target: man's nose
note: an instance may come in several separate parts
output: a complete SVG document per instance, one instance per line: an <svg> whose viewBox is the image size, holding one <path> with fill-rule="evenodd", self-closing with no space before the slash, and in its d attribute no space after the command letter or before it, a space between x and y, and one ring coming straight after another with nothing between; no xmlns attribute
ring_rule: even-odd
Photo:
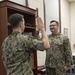
<svg viewBox="0 0 75 75"><path fill-rule="evenodd" d="M53 28L53 26L50 26L50 28Z"/></svg>

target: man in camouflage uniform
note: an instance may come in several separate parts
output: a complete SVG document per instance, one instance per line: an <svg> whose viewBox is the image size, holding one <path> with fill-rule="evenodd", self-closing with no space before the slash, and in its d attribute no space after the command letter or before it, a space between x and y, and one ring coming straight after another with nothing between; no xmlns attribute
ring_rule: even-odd
<svg viewBox="0 0 75 75"><path fill-rule="evenodd" d="M72 59L72 55L70 45L69 38L68 40L67 36L65 36L59 33L58 29L59 25L58 27L58 22L54 20L53 19L50 23L50 31L53 33L47 37L49 37L50 49L49 48L46 52L46 75L66 75L66 71L71 67Z"/></svg>
<svg viewBox="0 0 75 75"><path fill-rule="evenodd" d="M44 26L40 18L37 18L37 21L39 25L38 24L38 28L41 32L42 36L42 41L40 40L35 39L32 37L26 36L28 35L23 35L22 32L24 31L25 27L24 22L25 24L24 20L23 15L19 14L14 14L10 16L9 21L10 24L13 30L12 34L7 37L4 41L2 45L2 49L3 53L2 57L4 62L5 67L7 71L7 75L33 75L33 73L31 67L31 54L33 51L34 50L42 50L46 49L50 47L49 45L49 41L47 36L45 32Z"/></svg>

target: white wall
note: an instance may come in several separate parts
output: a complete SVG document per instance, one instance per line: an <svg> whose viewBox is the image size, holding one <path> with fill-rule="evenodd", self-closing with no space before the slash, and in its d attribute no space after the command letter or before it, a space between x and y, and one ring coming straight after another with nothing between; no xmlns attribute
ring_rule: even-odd
<svg viewBox="0 0 75 75"><path fill-rule="evenodd" d="M50 31L49 31L49 25L51 20L56 20L59 21L59 7L58 7L58 0L45 0L45 4L46 4L46 32L47 32L47 34L50 34ZM39 51L37 52L37 58L38 58L38 66L40 66L45 64L45 57L46 57L46 52L44 51L44 52L41 52ZM37 1L35 0L35 4L33 4L33 7L34 7L34 5L36 6L39 5L39 8L41 8L43 5L41 5L42 2L40 2L40 4L39 4L39 1L41 1L41 0L37 0ZM42 17L42 11L43 11L43 9L42 10L39 9L39 14ZM32 0L29 0L33 2ZM38 4L36 2L38 1ZM44 14L43 15L44 16ZM31 2L30 2L31 3ZM41 14L41 15L40 14Z"/></svg>
<svg viewBox="0 0 75 75"><path fill-rule="evenodd" d="M11 1L22 5L26 5L25 0L8 0Z"/></svg>
<svg viewBox="0 0 75 75"><path fill-rule="evenodd" d="M29 7L34 9L38 8L38 14L42 19L44 23L44 13L43 9L44 11L43 6L43 0L29 0Z"/></svg>
<svg viewBox="0 0 75 75"><path fill-rule="evenodd" d="M42 19L44 23L44 11L43 4L43 0L29 0L29 7L33 8L34 9L38 8L38 14ZM44 65L45 63L46 52L45 51L41 52L42 51L37 51L37 65L40 66Z"/></svg>
<svg viewBox="0 0 75 75"><path fill-rule="evenodd" d="M46 30L47 34L50 34L49 25L51 20L57 20L59 23L59 5L58 0L45 0L46 8Z"/></svg>
<svg viewBox="0 0 75 75"><path fill-rule="evenodd" d="M65 34L64 33L64 28L68 29L68 36L70 39L70 9L69 2L66 0L61 0L61 33Z"/></svg>
<svg viewBox="0 0 75 75"><path fill-rule="evenodd" d="M71 2L70 5L70 18L71 24L70 22L71 28L71 45L73 53L74 55L75 51L75 47L73 46L75 43L75 2Z"/></svg>
<svg viewBox="0 0 75 75"><path fill-rule="evenodd" d="M64 28L67 28L68 30L68 36L70 39L71 44L72 54L75 55L75 47L73 46L75 43L75 1L69 3L68 0L61 0L61 32L64 33Z"/></svg>
<svg viewBox="0 0 75 75"><path fill-rule="evenodd" d="M49 25L50 21L54 19L55 20L59 21L59 13L58 0L47 0L45 1L46 7L46 30L47 34L50 34L49 27ZM45 52L37 51L37 54L38 66L44 65L45 63L46 52L44 51ZM43 5L41 6L40 7L41 3L43 2L40 2L40 5L39 4L39 1L37 5L36 1L37 2L36 0L35 0L35 4L34 3L33 6L34 8L34 4L36 7L38 4L39 6L40 9ZM42 10L39 9L39 14L42 14L39 16L43 16L42 15L43 8ZM42 0L38 0L40 1ZM43 15L44 17L44 14Z"/></svg>

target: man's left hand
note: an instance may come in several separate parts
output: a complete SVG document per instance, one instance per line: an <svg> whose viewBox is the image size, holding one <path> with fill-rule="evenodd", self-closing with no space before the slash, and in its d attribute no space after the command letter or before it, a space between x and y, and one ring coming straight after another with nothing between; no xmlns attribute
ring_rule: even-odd
<svg viewBox="0 0 75 75"><path fill-rule="evenodd" d="M66 71L70 69L66 66L64 66L64 70Z"/></svg>

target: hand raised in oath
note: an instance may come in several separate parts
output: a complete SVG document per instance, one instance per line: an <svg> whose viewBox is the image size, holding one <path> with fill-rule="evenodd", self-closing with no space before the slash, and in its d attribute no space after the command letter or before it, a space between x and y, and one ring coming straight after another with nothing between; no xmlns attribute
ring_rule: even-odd
<svg viewBox="0 0 75 75"><path fill-rule="evenodd" d="M45 30L44 23L43 23L41 18L39 17L37 17L37 26L36 24L37 29L41 31L44 30Z"/></svg>

